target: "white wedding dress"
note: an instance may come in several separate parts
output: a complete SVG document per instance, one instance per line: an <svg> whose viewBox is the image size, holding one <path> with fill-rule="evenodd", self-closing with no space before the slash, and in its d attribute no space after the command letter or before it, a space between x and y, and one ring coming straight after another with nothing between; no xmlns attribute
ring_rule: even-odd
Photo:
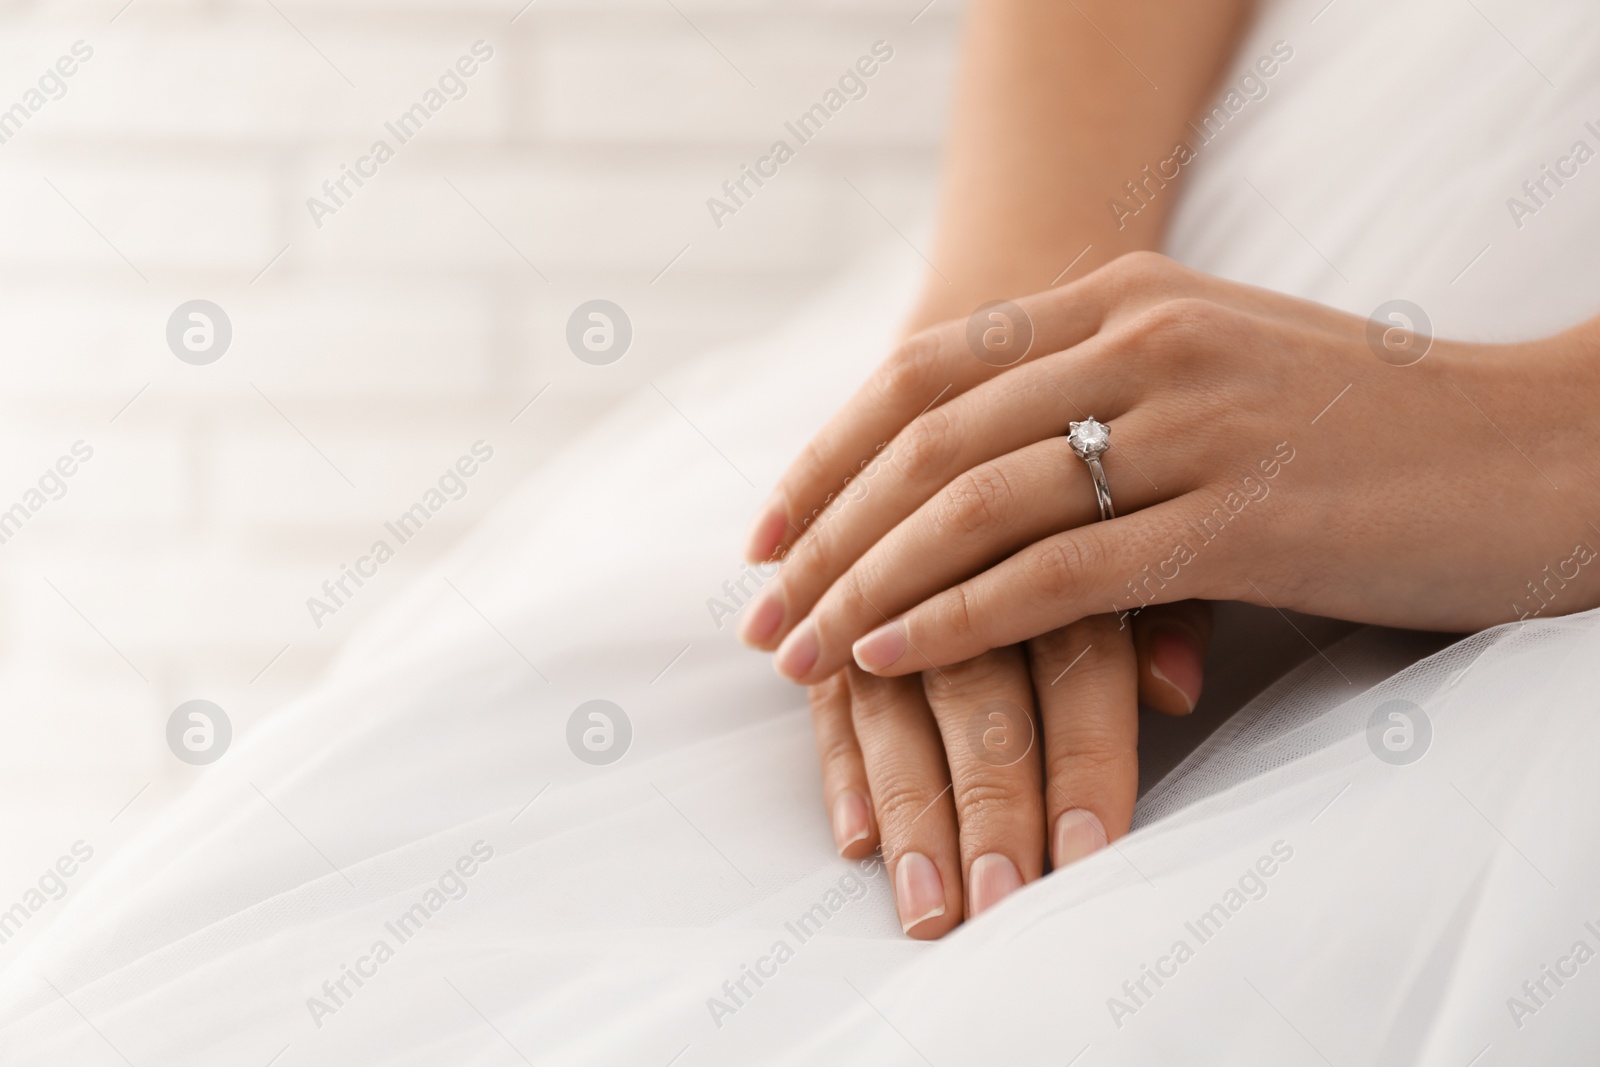
<svg viewBox="0 0 1600 1067"><path fill-rule="evenodd" d="M882 870L837 859L822 809L805 699L707 607L742 571L736 556L745 522L789 457L879 359L911 296L916 262L896 244L775 334L710 355L636 396L546 465L429 578L358 638L332 676L207 770L203 783L79 890L60 919L0 977L0 1064L189 1065L817 1064L1581 1064L1600 1057L1600 616L1543 617L1441 647L1420 636L1364 628L1312 654L1257 697L1142 797L1135 832L1117 846L1037 883L935 945L902 936ZM1600 161L1530 201L1523 187L1583 141L1600 148L1600 24L1589 1L1288 0L1268 4L1233 63L1241 74L1281 39L1294 54L1190 166L1168 251L1198 268L1367 314L1392 297L1417 302L1441 335L1487 339L1539 336L1600 312ZM622 707L633 732L623 759L593 767L568 748L568 717L592 698ZM1509 196L1538 208L1513 219Z"/></svg>

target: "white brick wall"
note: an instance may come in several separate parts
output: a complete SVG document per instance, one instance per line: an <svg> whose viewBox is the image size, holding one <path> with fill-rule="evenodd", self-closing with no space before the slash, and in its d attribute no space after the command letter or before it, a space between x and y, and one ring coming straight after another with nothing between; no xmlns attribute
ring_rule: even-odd
<svg viewBox="0 0 1600 1067"><path fill-rule="evenodd" d="M959 7L952 1L890 0L659 0L539 0L513 21L524 0L277 0L167 0L80 0L0 10L0 110L10 106L78 39L95 54L0 152L0 509L11 504L79 438L96 455L0 552L0 807L8 827L0 888L17 887L79 837L108 850L197 774L165 751L163 723L178 702L201 696L223 705L241 732L311 683L350 629L438 555L584 419L623 392L704 347L769 326L865 246L896 238L845 183L846 176L904 229L929 210ZM497 450L469 491L321 630L312 627L303 602L479 437ZM719 231L704 204L880 38L897 53L856 100ZM319 230L303 205L480 38L494 45L494 59ZM596 295L619 302L635 322L635 348L618 365L591 368L565 350L564 323L573 306ZM234 323L232 349L211 366L181 364L165 346L165 320L179 303L198 296L221 304ZM515 427L506 420L547 382L551 392Z"/></svg>

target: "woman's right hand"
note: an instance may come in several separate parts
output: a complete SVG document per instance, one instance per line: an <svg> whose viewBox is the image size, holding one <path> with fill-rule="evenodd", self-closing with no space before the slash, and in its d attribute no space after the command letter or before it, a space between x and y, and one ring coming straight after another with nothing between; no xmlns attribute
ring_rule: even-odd
<svg viewBox="0 0 1600 1067"><path fill-rule="evenodd" d="M950 667L898 678L878 678L852 666L810 689L826 806L840 855L861 859L881 847L903 927L912 938L936 939L1043 874L1089 854L1128 832L1137 793L1137 698L1168 714L1187 714L1197 696L1210 621L1208 605L1192 602L1148 610L1133 617L1100 615Z"/></svg>

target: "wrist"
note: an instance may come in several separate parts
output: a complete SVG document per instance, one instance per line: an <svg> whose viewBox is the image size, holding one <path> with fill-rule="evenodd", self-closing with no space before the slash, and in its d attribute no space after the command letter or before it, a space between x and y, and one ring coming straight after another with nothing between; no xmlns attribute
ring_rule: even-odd
<svg viewBox="0 0 1600 1067"><path fill-rule="evenodd" d="M1456 360L1461 370L1451 375L1479 409L1488 433L1504 439L1507 452L1516 455L1501 502L1519 516L1526 548L1540 547L1521 560L1514 606L1518 618L1563 615L1600 606L1600 505L1600 425L1592 415L1600 399L1600 323L1586 323L1551 337L1494 346L1467 346Z"/></svg>

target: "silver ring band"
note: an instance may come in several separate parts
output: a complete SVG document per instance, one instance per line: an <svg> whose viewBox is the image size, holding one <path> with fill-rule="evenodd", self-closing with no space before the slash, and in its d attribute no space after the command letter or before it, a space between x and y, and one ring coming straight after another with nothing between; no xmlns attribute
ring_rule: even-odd
<svg viewBox="0 0 1600 1067"><path fill-rule="evenodd" d="M1089 468L1102 521L1115 518L1115 512L1107 480L1100 457L1109 447L1110 427L1097 421L1092 416L1080 422L1071 422L1066 436L1073 451Z"/></svg>

